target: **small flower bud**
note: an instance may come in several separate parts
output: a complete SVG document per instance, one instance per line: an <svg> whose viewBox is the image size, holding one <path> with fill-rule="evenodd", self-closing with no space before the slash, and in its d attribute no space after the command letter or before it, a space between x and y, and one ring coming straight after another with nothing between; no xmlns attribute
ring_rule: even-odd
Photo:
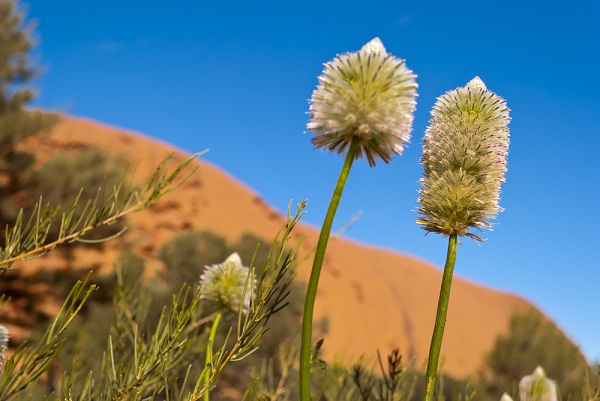
<svg viewBox="0 0 600 401"><path fill-rule="evenodd" d="M420 197L418 201L421 205L417 212L425 216L417 219L417 223L423 226L423 230L449 235L468 236L480 241L480 237L469 232L469 228L484 229L492 229L491 221L502 210L498 204L501 183L505 181L506 163L509 141L509 131L507 126L510 120L505 100L488 90L477 76L464 87L448 92L439 98L433 108L431 119L423 140L423 154L421 161L424 167L424 176L420 181L422 187L419 191Z"/></svg>
<svg viewBox="0 0 600 401"><path fill-rule="evenodd" d="M230 255L223 263L206 266L204 272L200 277L201 293L201 298L206 299L215 303L221 308L231 310L235 312L239 311L240 306L244 312L249 309L254 280L248 280L249 271L248 267L243 266L239 255L237 252Z"/></svg>
<svg viewBox="0 0 600 401"><path fill-rule="evenodd" d="M405 61L398 59L387 53L379 38L375 38L364 46L360 51L337 56L334 60L325 64L322 74L318 79L320 83L312 95L310 109L310 121L306 127L315 134L311 141L316 148L324 147L329 151L345 152L354 137L358 137L360 141L356 158L360 158L364 153L370 165L374 167L377 156L387 163L391 161L393 153L402 154L403 148L410 139L417 86L414 73L405 66Z"/></svg>
<svg viewBox="0 0 600 401"><path fill-rule="evenodd" d="M557 401L558 399L556 384L551 379L547 378L545 373L542 367L538 366L532 375L526 376L522 378L519 384L519 389L520 401Z"/></svg>

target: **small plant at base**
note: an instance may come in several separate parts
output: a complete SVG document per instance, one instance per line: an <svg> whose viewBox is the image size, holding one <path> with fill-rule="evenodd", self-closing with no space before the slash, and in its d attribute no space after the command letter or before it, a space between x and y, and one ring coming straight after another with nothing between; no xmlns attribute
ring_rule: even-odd
<svg viewBox="0 0 600 401"><path fill-rule="evenodd" d="M205 361L208 367L212 362L214 341L216 336L217 330L224 311L240 312L247 313L250 306L250 302L255 284L253 277L248 267L243 266L238 252L232 254L222 263L206 266L204 272L200 278L200 288L201 294L200 299L204 298L218 305L219 308L215 315L211 328L208 341ZM210 381L210 370L206 370L205 375L206 382ZM204 395L204 400L209 401L210 397L208 390Z"/></svg>
<svg viewBox="0 0 600 401"><path fill-rule="evenodd" d="M558 401L558 395L556 383L552 380L546 377L545 371L542 367L538 366L531 375L526 376L522 378L519 384L519 397L520 401ZM512 397L506 393L501 396L501 401L513 401Z"/></svg>

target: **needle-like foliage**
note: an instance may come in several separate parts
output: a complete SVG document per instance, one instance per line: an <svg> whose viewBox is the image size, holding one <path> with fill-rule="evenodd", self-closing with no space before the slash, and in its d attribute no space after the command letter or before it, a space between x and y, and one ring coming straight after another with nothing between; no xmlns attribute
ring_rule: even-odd
<svg viewBox="0 0 600 401"><path fill-rule="evenodd" d="M125 215L142 210L150 206L163 196L180 186L196 170L194 169L185 176L181 175L200 154L195 154L176 166L173 170L169 171L171 157L165 158L149 176L140 190L132 189L133 173L128 180L125 176L119 184L109 188L99 188L95 199L83 200L79 194L65 211L61 211L60 207L42 203L42 198L36 205L27 219L22 209L14 224L6 227L4 247L0 248L0 270L9 269L14 262L42 256L57 246L68 242L85 241L85 236L97 227L112 224ZM60 224L58 237L50 242L46 240L53 224ZM84 208L77 208L82 203Z"/></svg>

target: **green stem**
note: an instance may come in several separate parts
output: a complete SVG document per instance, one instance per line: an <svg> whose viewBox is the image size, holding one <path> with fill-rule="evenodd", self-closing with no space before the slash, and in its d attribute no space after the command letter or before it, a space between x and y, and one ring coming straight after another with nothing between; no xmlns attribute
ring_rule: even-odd
<svg viewBox="0 0 600 401"><path fill-rule="evenodd" d="M439 359L448 308L452 279L456 258L457 238L457 234L451 234L449 239L447 255L441 287L435 324L430 347L428 363L426 375L426 386L425 390L424 401L433 401L437 371Z"/></svg>
<svg viewBox="0 0 600 401"><path fill-rule="evenodd" d="M213 351L213 347L217 331L222 315L222 310L219 310L216 315L210 332L207 347L205 362L206 362L206 366L210 366L212 362ZM211 369L207 369L204 375L206 384L209 381L211 376ZM204 394L204 401L209 401L210 397L208 389Z"/></svg>
<svg viewBox="0 0 600 401"><path fill-rule="evenodd" d="M300 401L310 401L310 381L311 347L312 323L314 307L320 273L333 221L353 162L356 156L359 144L359 140L356 136L351 143L334 191L330 203L320 234L312 268L305 301L303 320L301 343L300 364Z"/></svg>

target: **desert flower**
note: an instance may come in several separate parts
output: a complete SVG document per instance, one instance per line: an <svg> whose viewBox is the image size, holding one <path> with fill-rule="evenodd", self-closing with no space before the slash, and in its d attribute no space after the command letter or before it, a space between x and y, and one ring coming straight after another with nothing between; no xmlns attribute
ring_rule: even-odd
<svg viewBox="0 0 600 401"><path fill-rule="evenodd" d="M463 88L458 88L441 96L434 106L431 119L423 141L423 154L421 161L424 167L424 177L420 180L421 184L418 212L423 216L416 219L426 232L439 233L450 238L442 281L434 330L431 343L426 376L425 401L432 401L439 357L448 307L451 284L456 257L457 236L467 236L482 241L480 237L472 233L470 229L491 229L492 221L501 209L498 203L501 183L505 181L506 163L509 140L509 111L503 99L487 89L477 76Z"/></svg>
<svg viewBox="0 0 600 401"><path fill-rule="evenodd" d="M534 371L532 375L529 375L522 378L519 384L519 389L520 401L557 401L558 399L556 384L551 379L547 378L545 372L542 367L538 366Z"/></svg>
<svg viewBox="0 0 600 401"><path fill-rule="evenodd" d="M375 165L376 159L380 158L387 163L391 161L394 153L400 155L410 138L415 107L416 90L417 86L413 72L406 67L405 61L388 54L379 38L375 38L364 46L360 51L337 56L334 60L325 64L319 83L311 98L310 121L306 127L315 134L311 142L318 148L324 148L331 152L335 151L341 153L348 149L353 139L357 139L359 144L355 157L360 158L364 154L371 166Z"/></svg>
<svg viewBox="0 0 600 401"><path fill-rule="evenodd" d="M326 63L318 85L311 98L310 117L307 128L315 134L311 141L316 148L324 148L331 152L346 153L345 161L339 177L320 233L306 296L303 320L300 360L300 401L310 401L310 371L312 318L320 273L331 228L353 161L365 155L371 167L375 165L377 157L387 163L391 161L393 154L401 154L410 137L415 106L416 89L415 76L405 65L404 60L398 59L387 53L380 40L375 38L364 46L360 51L337 56L333 61Z"/></svg>
<svg viewBox="0 0 600 401"><path fill-rule="evenodd" d="M222 309L238 312L240 308L244 311L248 310L251 298L250 282L248 277L249 273L248 267L243 266L239 255L237 252L230 255L224 262L205 267L204 273L200 276L201 298L212 302Z"/></svg>
<svg viewBox="0 0 600 401"><path fill-rule="evenodd" d="M6 351L8 347L9 333L8 329L4 326L0 324L0 373L3 369L6 353Z"/></svg>
<svg viewBox="0 0 600 401"><path fill-rule="evenodd" d="M416 220L428 232L434 232L448 235L468 236L478 240L482 239L468 230L472 228L479 230L492 227L491 221L502 210L498 205L501 182L505 182L506 162L509 140L509 111L504 100L488 90L477 76L464 87L448 92L438 99L432 111L432 116L423 141L423 154L421 161L424 167L424 177L420 180L422 187L419 192L421 196L418 201L421 205L418 212L424 216Z"/></svg>
<svg viewBox="0 0 600 401"><path fill-rule="evenodd" d="M204 273L200 276L200 291L202 299L206 299L216 304L219 308L214 317L208 340L205 361L207 366L212 366L213 351L214 343L219 325L224 311L231 311L239 313L244 313L249 310L254 284L249 268L242 265L241 258L236 251L228 257L224 262L205 267ZM204 375L206 383L210 380L211 369L207 369ZM210 401L210 394L207 390L203 397L204 401Z"/></svg>

